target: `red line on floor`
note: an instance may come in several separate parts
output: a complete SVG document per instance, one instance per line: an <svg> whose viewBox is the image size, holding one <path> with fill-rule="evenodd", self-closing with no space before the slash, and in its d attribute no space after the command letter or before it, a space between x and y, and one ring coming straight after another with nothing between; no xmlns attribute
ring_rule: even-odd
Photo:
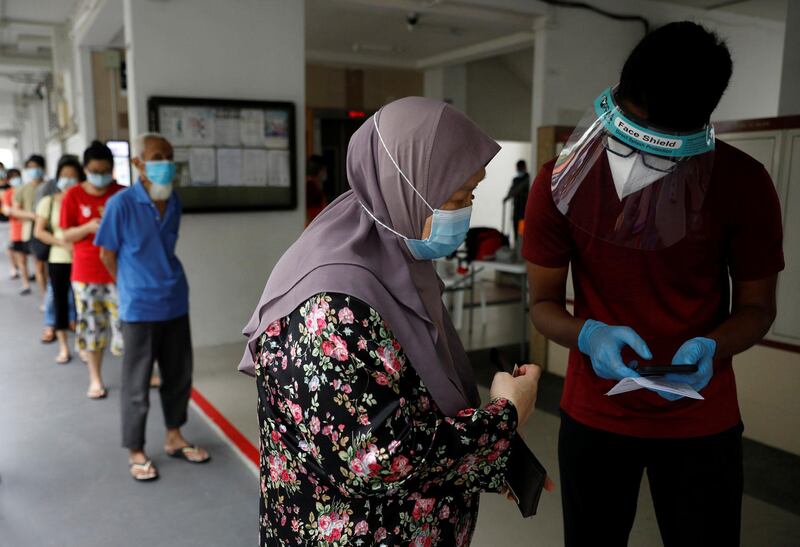
<svg viewBox="0 0 800 547"><path fill-rule="evenodd" d="M244 455L249 460L258 467L259 465L259 455L258 448L251 443L239 430L196 389L192 387L192 399L206 416L219 427L225 435Z"/></svg>

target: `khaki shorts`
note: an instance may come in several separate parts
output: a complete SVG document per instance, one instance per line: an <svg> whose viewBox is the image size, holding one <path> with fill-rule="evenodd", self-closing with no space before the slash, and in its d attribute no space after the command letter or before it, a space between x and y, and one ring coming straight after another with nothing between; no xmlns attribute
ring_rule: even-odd
<svg viewBox="0 0 800 547"><path fill-rule="evenodd" d="M77 314L76 347L77 351L103 351L109 344L111 353L118 356L122 354L123 346L119 315L117 290L114 284L90 284L72 281Z"/></svg>

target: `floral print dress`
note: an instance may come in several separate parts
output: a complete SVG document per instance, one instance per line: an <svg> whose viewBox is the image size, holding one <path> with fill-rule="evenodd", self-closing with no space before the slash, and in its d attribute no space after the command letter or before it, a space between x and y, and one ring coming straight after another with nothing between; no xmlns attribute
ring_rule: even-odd
<svg viewBox="0 0 800 547"><path fill-rule="evenodd" d="M260 468L260 545L383 545L440 546L468 545L475 526L480 491L498 491L503 484L510 443L516 429L517 413L510 401L498 397L482 408L463 409L455 418L444 417L378 312L356 298L338 294L316 294L287 317L270 324L259 340L256 360L261 444Z"/></svg>

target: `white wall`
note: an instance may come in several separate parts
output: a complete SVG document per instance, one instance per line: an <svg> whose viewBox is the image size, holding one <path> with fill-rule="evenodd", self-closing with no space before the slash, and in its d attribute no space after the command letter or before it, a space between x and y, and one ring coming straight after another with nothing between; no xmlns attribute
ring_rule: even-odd
<svg viewBox="0 0 800 547"><path fill-rule="evenodd" d="M466 112L467 108L467 82L466 67L463 63L450 66L427 69L424 73L424 80L423 84L424 96L445 101L452 105L462 112Z"/></svg>
<svg viewBox="0 0 800 547"><path fill-rule="evenodd" d="M643 26L634 22L619 22L582 10L563 8L550 8L547 16L537 22L534 67L533 126L574 124L602 89L616 82L627 55L643 35ZM705 25L727 39L734 61L734 75L730 86L713 116L714 120L777 116L784 34L784 24L717 11L708 12L685 8L668 3L626 0L605 0L601 6L614 12L640 14L649 19L655 27L668 22L689 19ZM673 70L680 70L679 60Z"/></svg>
<svg viewBox="0 0 800 547"><path fill-rule="evenodd" d="M531 137L531 86L529 78L533 60L531 48L524 51L470 62L466 66L466 114L496 140L529 141ZM522 58L527 65L528 74L517 74L513 61Z"/></svg>
<svg viewBox="0 0 800 547"><path fill-rule="evenodd" d="M502 148L495 158L489 163L486 169L486 177L476 190L471 222L471 227L491 227L502 231L502 207L503 199L507 194L513 179L516 175L516 162L521 159L526 161L530 168L531 162L530 155L531 151L530 142L508 141L498 141ZM506 205L506 235L510 234L512 229L510 219L513 212L511 202Z"/></svg>
<svg viewBox="0 0 800 547"><path fill-rule="evenodd" d="M125 29L128 69L130 126L132 135L147 129L146 99L151 95L293 101L296 106L298 177L301 182L304 176L304 2L295 0L240 0L234 3L215 0L172 0L168 2L145 2L125 0ZM254 309L272 267L283 252L298 236L304 224L304 199L301 193L299 208L294 211L201 215L188 213L184 218L177 250L189 278L194 344L203 346L243 340L240 331Z"/></svg>

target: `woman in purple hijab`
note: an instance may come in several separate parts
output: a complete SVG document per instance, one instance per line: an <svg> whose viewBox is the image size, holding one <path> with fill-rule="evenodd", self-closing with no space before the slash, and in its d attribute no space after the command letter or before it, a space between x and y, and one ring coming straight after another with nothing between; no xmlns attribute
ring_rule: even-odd
<svg viewBox="0 0 800 547"><path fill-rule="evenodd" d="M329 543L337 545L468 545L474 529L480 492L501 490L511 440L533 409L540 370L534 365L523 366L518 377L498 372L490 389L491 402L481 407L470 363L441 299L442 288L431 259L449 255L466 237L474 190L486 174L484 169L500 147L460 112L442 102L410 96L383 107L353 135L348 149L347 170L351 190L327 207L279 261L245 332L249 343L239 370L257 376L261 438L260 545L299 545Z"/></svg>

